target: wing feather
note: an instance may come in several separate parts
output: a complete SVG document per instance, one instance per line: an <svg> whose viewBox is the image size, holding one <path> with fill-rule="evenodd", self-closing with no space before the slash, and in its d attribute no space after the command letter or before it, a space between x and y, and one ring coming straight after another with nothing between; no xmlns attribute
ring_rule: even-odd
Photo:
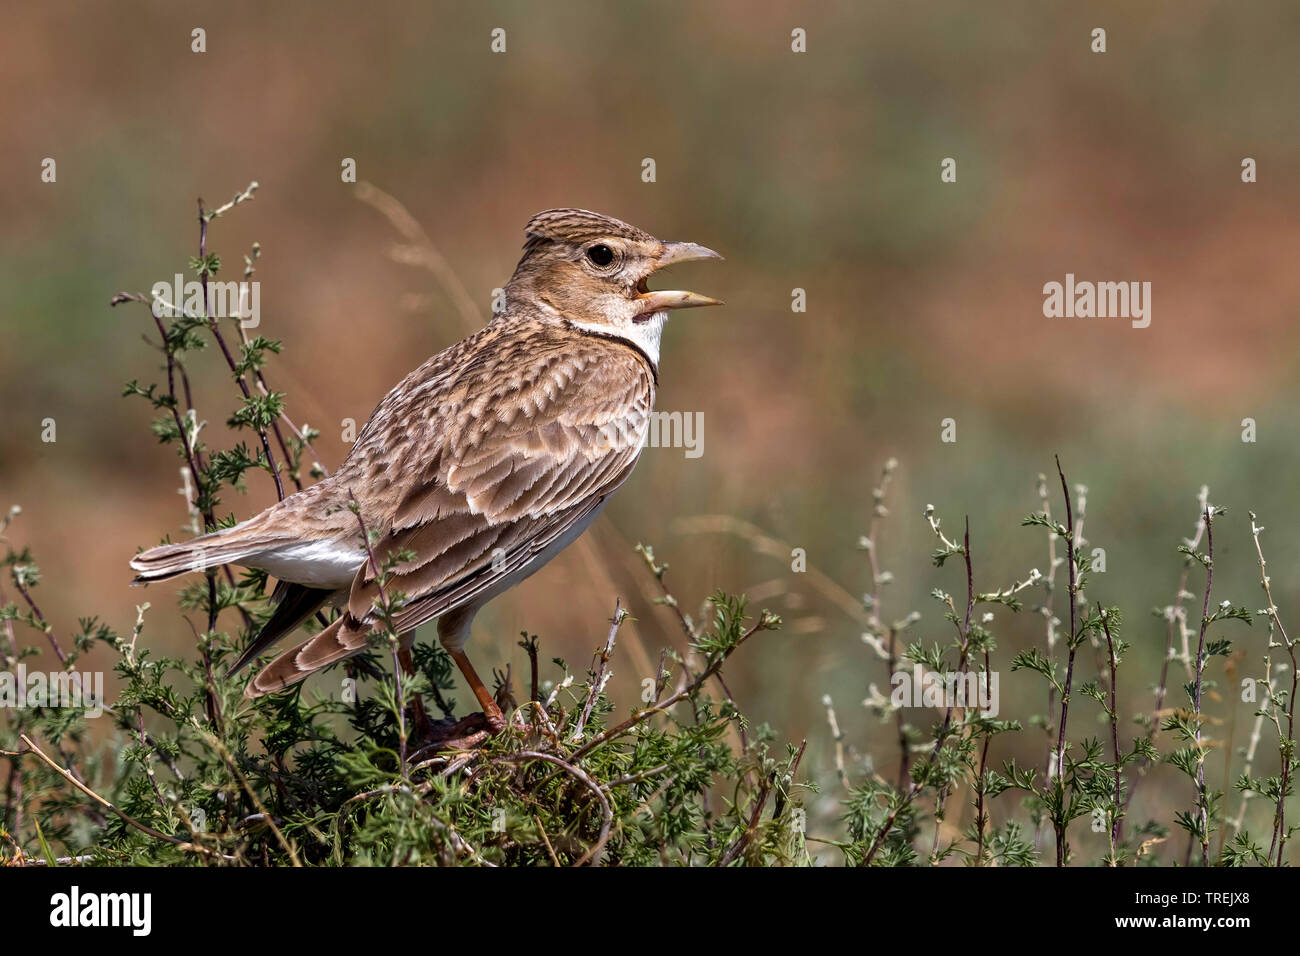
<svg viewBox="0 0 1300 956"><path fill-rule="evenodd" d="M398 467L415 478L391 508L384 532L372 548L381 564L404 554L385 584L385 592L405 594L406 602L393 620L401 633L486 596L532 566L541 554L590 516L631 473L643 445L654 397L653 373L639 353L618 343L593 337L569 337L536 344L525 369L511 378L481 355L465 363L460 374L443 373L442 383L423 398L437 403L423 431L387 461L390 469ZM356 575L339 625L280 656L249 693L286 686L316 669L361 651L374 620L379 588L369 561ZM384 422L366 426L373 448L384 433ZM501 361L519 362L519 354L498 347Z"/></svg>

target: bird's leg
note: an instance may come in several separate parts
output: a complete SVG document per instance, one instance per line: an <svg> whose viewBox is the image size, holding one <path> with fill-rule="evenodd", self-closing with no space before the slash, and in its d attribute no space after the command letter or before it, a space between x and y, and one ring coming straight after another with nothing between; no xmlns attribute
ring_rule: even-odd
<svg viewBox="0 0 1300 956"><path fill-rule="evenodd" d="M469 685L480 705L489 728L494 735L505 728L506 721L501 709L476 672L463 650L448 648L449 653Z"/></svg>
<svg viewBox="0 0 1300 956"><path fill-rule="evenodd" d="M416 739L421 740L429 736L432 732L432 727L423 704L421 695L415 692L412 696L412 706ZM413 678L416 674L416 670L409 646L400 646L397 655L399 664L406 675Z"/></svg>
<svg viewBox="0 0 1300 956"><path fill-rule="evenodd" d="M440 641L461 672L481 707L483 719L492 734L497 734L505 728L506 722L501 708L478 675L463 649L470 634L470 628L478 607L471 604L438 618L438 632Z"/></svg>

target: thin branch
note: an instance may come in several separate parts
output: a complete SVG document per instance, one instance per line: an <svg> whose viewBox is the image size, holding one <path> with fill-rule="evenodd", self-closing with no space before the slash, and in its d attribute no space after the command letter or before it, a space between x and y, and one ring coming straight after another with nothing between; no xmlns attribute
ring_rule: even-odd
<svg viewBox="0 0 1300 956"><path fill-rule="evenodd" d="M72 773L59 765L41 750L25 733L19 737L35 755L64 778L69 783L106 809L112 812L129 825L150 837L166 842L186 851L196 852L206 856L234 861L235 857L229 856L199 845L182 840L154 829L130 816L76 778Z"/></svg>
<svg viewBox="0 0 1300 956"><path fill-rule="evenodd" d="M569 756L569 760L575 762L594 749L610 740L622 735L649 717L667 711L677 703L698 691L708 679L712 678L733 653L758 631L770 629L774 622L764 611L758 621L738 638L735 644L725 650L692 681L668 697L638 711L619 724L599 734Z"/></svg>
<svg viewBox="0 0 1300 956"><path fill-rule="evenodd" d="M357 184L354 193L356 197L381 213L403 237L409 245L395 248L390 252L390 258L402 263L419 265L431 273L453 301L467 330L478 329L482 323L480 311L452 268L436 247L426 232L397 199L370 183L364 181Z"/></svg>
<svg viewBox="0 0 1300 956"><path fill-rule="evenodd" d="M1097 608L1107 643L1110 676L1109 699L1109 718L1112 740L1112 748L1115 770L1114 816L1111 833L1112 849L1122 842L1122 823L1121 780L1122 773L1119 747L1117 701L1117 659L1106 611L1098 601Z"/></svg>
<svg viewBox="0 0 1300 956"><path fill-rule="evenodd" d="M842 786L847 790L851 789L847 776L844 755L844 734L838 723L831 696L827 694L821 699L826 709L827 720L834 746L834 761L838 778Z"/></svg>
<svg viewBox="0 0 1300 956"><path fill-rule="evenodd" d="M745 829L720 857L716 865L721 868L729 865L741 854L748 845L757 829L762 813L772 789L776 774L775 769L763 778Z"/></svg>
<svg viewBox="0 0 1300 956"><path fill-rule="evenodd" d="M1297 692L1300 688L1300 667L1298 663L1294 644L1289 638L1280 618L1276 604L1271 593L1271 580L1266 570L1266 563L1258 537L1264 529L1257 524L1257 515L1250 511L1251 530L1260 568L1261 584L1267 599L1267 614L1281 636L1291 662L1291 688L1287 703L1287 732L1284 740L1279 732L1279 748L1281 759L1281 778L1270 849L1270 860L1276 850L1275 866L1282 866L1287 835L1285 820L1285 800L1291 785L1290 773L1294 751L1294 721ZM1258 736L1258 720L1251 744L1251 756ZM1270 697L1272 701L1272 677L1269 673Z"/></svg>
<svg viewBox="0 0 1300 956"><path fill-rule="evenodd" d="M619 628L628 616L628 612L620 607L620 602L616 598L616 605L605 645L597 654L597 664L589 690L571 739L575 743L581 741L584 728L597 699L603 690L610 676L608 669L609 662L612 657L616 638Z"/></svg>
<svg viewBox="0 0 1300 956"><path fill-rule="evenodd" d="M1065 785L1065 740L1074 665L1078 639L1076 621L1077 568L1075 558L1074 522L1067 483L1057 455L1056 462L1065 501L1066 513L1069 617L1070 625L1066 679L1062 690L1059 728L1055 762L1056 770L1056 786L1063 802ZM1056 867L1063 867L1065 863L1065 833L1067 824L1063 817L1063 810L1059 810L1054 825L1056 836Z"/></svg>
<svg viewBox="0 0 1300 956"><path fill-rule="evenodd" d="M206 266L207 223L246 198L251 199L257 184L253 183L247 191L217 210L206 214L202 199L198 200L200 232L199 241L199 260L203 265L199 277L203 287L205 315L211 302L209 290L210 276ZM208 315L208 325L244 398L251 399L251 393L243 375L238 372L238 367L220 330L218 316ZM283 500L285 495L276 460L273 454L265 427L258 426L256 430L259 437L269 470L274 480L278 499Z"/></svg>
<svg viewBox="0 0 1300 956"><path fill-rule="evenodd" d="M949 603L959 636L960 650L957 672L964 672L969 656L969 635L970 623L975 601L972 565L970 559L969 518L965 521L964 544L958 545L942 533L932 508L927 507L924 515L946 551L964 554L968 597L964 618L958 618L950 597ZM898 815L914 801L924 787L914 780L908 790L901 798L882 824L862 860L863 867L870 865L897 821ZM934 745L928 756L927 768L934 767L950 728L956 700L950 700L947 705L943 721L935 737ZM936 822L935 846L937 850L938 830ZM938 805L941 811L942 804L941 800Z"/></svg>
<svg viewBox="0 0 1300 956"><path fill-rule="evenodd" d="M39 629L45 634L62 666L66 669L68 665L68 659L56 637L52 626L34 601L25 583L22 566L14 564L11 568L11 576L16 588L31 610L34 618L40 624Z"/></svg>
<svg viewBox="0 0 1300 956"><path fill-rule="evenodd" d="M862 539L862 547L868 552L870 583L866 598L869 621L867 626L877 640L885 635L887 650L887 676L891 679L897 668L897 627L884 625L881 615L881 588L893 578L887 571L882 571L879 561L879 526L888 513L885 501L898 461L891 457L884 464L877 486L873 491L873 509L866 536ZM910 770L910 752L902 709L894 711L900 754L897 786L902 789L907 781Z"/></svg>
<svg viewBox="0 0 1300 956"><path fill-rule="evenodd" d="M987 783L986 773L992 733L986 731L983 737L979 770L976 785L977 800L976 806L977 847L976 866L983 866L985 847L985 832L989 819L985 806L985 798ZM987 686L991 673L990 654L986 643L984 649L984 678Z"/></svg>
<svg viewBox="0 0 1300 956"><path fill-rule="evenodd" d="M1184 656L1178 659L1190 660L1184 603L1185 599L1191 596L1186 589L1191 566L1194 560L1189 554L1185 559L1179 579L1174 603L1165 609L1166 629L1166 641L1159 680L1155 690L1155 702L1146 738L1153 746L1160 731L1160 718L1163 712L1167 691L1169 663L1175 659L1174 642L1176 628L1183 636ZM1202 513L1207 506L1209 491L1208 486L1202 486L1198 495L1198 517L1193 537L1184 540L1191 550L1195 550L1199 545L1205 529ZM1143 757L1124 799L1125 815L1133 800L1139 785L1145 776L1150 764L1150 758Z"/></svg>
<svg viewBox="0 0 1300 956"><path fill-rule="evenodd" d="M1202 743L1201 732L1202 725L1201 708L1205 637L1209 622L1209 609L1211 597L1213 574L1213 545L1211 508L1207 505L1204 515L1207 545L1206 568L1206 582L1203 603L1203 610L1199 633L1195 671L1194 702L1194 717L1196 729L1197 765L1196 781L1201 833L1202 866L1209 866L1208 827L1208 797L1205 780L1204 763L1205 754Z"/></svg>

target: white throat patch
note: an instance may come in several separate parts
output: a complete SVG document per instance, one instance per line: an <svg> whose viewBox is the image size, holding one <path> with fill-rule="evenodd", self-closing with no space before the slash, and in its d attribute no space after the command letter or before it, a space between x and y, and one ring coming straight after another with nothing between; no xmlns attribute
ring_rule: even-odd
<svg viewBox="0 0 1300 956"><path fill-rule="evenodd" d="M569 320L572 327L593 332L605 336L620 338L631 343L643 351L657 369L660 359L660 345L662 333L670 313L666 310L654 313L642 322L633 322L621 327L578 322Z"/></svg>

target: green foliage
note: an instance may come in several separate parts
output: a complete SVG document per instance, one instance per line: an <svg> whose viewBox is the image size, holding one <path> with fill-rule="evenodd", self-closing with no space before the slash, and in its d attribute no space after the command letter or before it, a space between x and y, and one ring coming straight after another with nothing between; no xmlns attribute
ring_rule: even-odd
<svg viewBox="0 0 1300 956"><path fill-rule="evenodd" d="M807 863L797 808L805 788L794 782L798 751L777 745L766 729L739 749L728 738L744 719L703 690L724 660L755 632L773 627L770 618L747 623L742 600L716 595L714 625L694 649L710 662L698 674L676 665L665 670L656 701L623 717L593 682L588 687L563 679L547 699L525 702L508 731L461 751L412 751L404 763L399 758L399 719L392 703L393 674L375 649L336 668L339 689L324 694L301 689L251 702L242 697L242 682L221 676L255 626L234 636L221 631L199 635L192 661L154 655L143 639L145 613L129 640L87 621L86 646L101 645L115 656L123 690L108 712L116 732L112 747L87 747L88 720L65 707L23 710L5 749L24 736L61 763L74 753L73 767L131 821L97 812L56 770L25 756L26 820L45 855L47 844L100 864L336 865L441 863L541 865L585 861L612 864ZM451 665L441 648L421 645L413 689L431 696L450 712ZM578 718L591 698L590 718L579 732ZM22 619L12 603L4 608L7 619ZM666 692L678 680L683 691Z"/></svg>
<svg viewBox="0 0 1300 956"><path fill-rule="evenodd" d="M0 594L0 663L9 672L50 645L69 679L90 650L108 655L121 684L117 699L103 709L111 734L98 733L82 709L42 704L7 710L0 740L10 771L0 838L2 860L33 865L524 865L913 865L1034 866L1051 861L1152 866L1173 825L1187 833L1185 860L1227 865L1280 865L1296 825L1284 818L1297 770L1290 685L1277 677L1297 663L1260 568L1269 638L1256 720L1274 729L1280 769L1269 776L1246 766L1235 779L1236 819L1229 819L1228 797L1206 785L1208 667L1233 653L1221 625L1255 620L1247 608L1212 600L1213 522L1225 512L1202 503L1205 532L1179 548L1185 568L1205 573L1198 603L1181 583L1174 605L1155 610L1168 624L1167 657L1187 669L1184 705L1166 703L1163 674L1152 705L1125 719L1115 700L1127 652L1120 609L1083 599L1093 573L1082 533L1085 488L1054 518L1046 478L1040 477L1041 508L1022 523L1046 531L1051 564L1005 587L979 591L969 531L949 539L933 505L922 513L936 542L934 565L963 565L960 593L931 590L942 611L931 630L904 644L920 613L889 623L881 619L879 586L893 577L877 567L876 521L884 516L892 460L873 493L872 530L861 541L873 564L864 638L895 671L904 666L932 675L971 674L985 690L996 676L1001 617L1026 612L1044 621L1044 642L1016 648L1005 660L1021 695L1039 690L1047 706L1027 722L997 718L968 700L932 708L929 726L916 726L882 696L868 702L883 720L896 720L901 762L896 782L872 770L856 780L839 764L839 812L828 838L808 835L808 799L817 787L800 779L804 749L747 720L730 698L722 670L753 636L782 626L766 609L751 615L742 596L716 591L699 623L682 610L651 547L637 546L646 568L691 643L687 660L667 650L635 708L604 693L623 611L583 675L558 658L543 666L538 637L521 640L532 666L528 687L517 690L504 674L496 689L510 722L494 737L457 718L452 661L435 642L416 643L411 674L400 665L393 617L407 599L387 586L408 553L375 554L377 535L351 506L379 585L376 606L383 628L366 652L283 694L249 700L226 671L270 616L266 573L215 567L181 587L177 603L195 618L193 652L173 658L151 650L145 603L129 636L86 617L65 647L36 600L43 579L31 553L6 535L17 509L0 521L4 569L17 597ZM218 513L224 493L242 492L250 469L303 488L303 465L323 477L310 443L317 434L290 421L286 396L265 380L281 344L202 314L159 318L149 309L163 380L127 383L122 393L149 406L153 434L185 463L192 533L231 525L235 515ZM246 439L215 448L191 399L187 362L218 351L239 390L225 424ZM1133 790L1160 767L1190 780L1192 799L1160 820L1129 819ZM1045 743L1042 763L1027 767L996 752L1006 737ZM1255 800L1274 818L1270 845L1255 841L1241 822ZM187 264L203 278L217 274L221 258L205 250ZM203 228L253 195L256 184L217 210L200 210ZM1177 658L1173 638L1177 626L1196 648ZM1079 736L1080 710L1106 733ZM261 254L256 244L244 258L246 278ZM437 710L428 736L421 721L426 705ZM151 305L145 297L123 294L113 300Z"/></svg>
<svg viewBox="0 0 1300 956"><path fill-rule="evenodd" d="M717 592L707 628L692 628L695 666L666 655L651 693L630 714L604 694L604 659L582 682L557 659L552 676L537 664L537 638L524 643L540 676L502 734L466 733L447 744L447 726L456 724L451 660L440 646L416 643L413 676L397 667L391 620L406 598L388 588L392 568L412 554L371 554L380 587L379 614L390 628L365 652L291 692L249 701L226 671L269 616L265 573L214 569L180 589L179 605L207 620L187 657L158 656L149 646L146 603L129 638L93 620L83 621L70 652L57 649L67 671L92 647L111 656L122 690L105 711L112 739L92 743L90 718L80 709L39 705L12 711L0 741L21 788L21 802L8 801L1 834L5 858L124 865L603 864L799 864L811 861L803 840L805 786L795 782L802 749L779 744L769 728L752 728L731 702L711 696L726 660L757 632L778 629L781 620L765 610L750 620L743 598ZM144 400L156 414L151 429L187 465L194 533L232 523L216 515L225 489L242 491L248 470L263 469L301 485L299 467L314 433L288 421L285 395L268 387L263 373L281 345L197 314L163 320L149 310L166 375L162 383L129 382L123 395ZM206 425L191 404L187 360L217 343L240 393L227 427L254 433L256 441L213 449L199 437ZM3 563L25 602L0 603L0 620L10 627L6 669L38 652L13 640L14 623L58 643L32 597L42 579L29 551L9 547ZM414 733L416 694L441 710L428 744ZM222 265L215 252L190 259L189 269L210 278ZM202 213L203 226L253 194L251 188L222 209ZM646 558L661 584L664 571L645 547ZM497 696L510 701L515 693L506 677ZM144 297L124 295L114 299L151 305ZM247 276L261 250L245 257Z"/></svg>

